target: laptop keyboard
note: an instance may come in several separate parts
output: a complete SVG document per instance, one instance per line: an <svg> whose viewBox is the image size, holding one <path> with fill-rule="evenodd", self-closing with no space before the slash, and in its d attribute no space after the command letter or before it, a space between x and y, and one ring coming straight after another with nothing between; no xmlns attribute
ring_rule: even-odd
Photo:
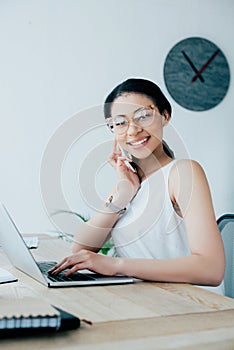
<svg viewBox="0 0 234 350"><path fill-rule="evenodd" d="M64 277L63 275L66 271L66 270L56 275L52 275L48 273L48 269L49 271L55 264L56 266L56 262L37 262L37 264L41 272L45 275L51 280L55 282L63 282L82 281L95 280L96 275L92 277L89 275L76 272L67 277Z"/></svg>

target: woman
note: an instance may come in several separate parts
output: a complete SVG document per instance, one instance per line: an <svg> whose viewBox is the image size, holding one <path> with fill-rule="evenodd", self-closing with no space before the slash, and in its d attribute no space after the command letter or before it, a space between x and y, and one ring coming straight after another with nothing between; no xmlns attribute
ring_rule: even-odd
<svg viewBox="0 0 234 350"><path fill-rule="evenodd" d="M118 181L101 211L86 223L82 227L77 234L73 246L73 255L66 258L52 269L51 273L56 274L69 267L66 276L81 269L88 269L107 275L123 274L146 280L172 282L184 282L202 285L219 286L224 276L225 260L221 237L217 226L209 188L204 171L198 163L189 159L179 160L173 159L173 154L163 140L163 128L171 119L171 106L157 85L147 80L141 79L128 79L116 87L106 99L104 107L106 121L114 136L114 144L110 162L116 170ZM115 244L117 257L104 256L96 253L111 235ZM129 166L130 161L134 168Z"/></svg>

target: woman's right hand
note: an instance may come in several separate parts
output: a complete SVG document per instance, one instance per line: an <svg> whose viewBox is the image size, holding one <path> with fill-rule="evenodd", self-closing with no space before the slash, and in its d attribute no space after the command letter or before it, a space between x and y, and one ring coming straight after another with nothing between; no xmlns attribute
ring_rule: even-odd
<svg viewBox="0 0 234 350"><path fill-rule="evenodd" d="M114 140L113 149L112 153L109 159L110 164L115 168L117 175L118 179L114 195L114 199L119 202L121 201L122 205L126 206L133 198L136 194L139 189L140 185L140 181L137 173L128 167L125 163L125 161L132 162L127 156L123 156L121 151L116 140Z"/></svg>

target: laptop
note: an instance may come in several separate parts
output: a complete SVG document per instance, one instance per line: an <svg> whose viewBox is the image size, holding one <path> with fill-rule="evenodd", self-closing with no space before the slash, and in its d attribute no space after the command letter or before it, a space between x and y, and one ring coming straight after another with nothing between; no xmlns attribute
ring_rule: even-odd
<svg viewBox="0 0 234 350"><path fill-rule="evenodd" d="M36 261L28 248L23 238L6 208L3 204L0 204L0 244L7 255L13 266L36 280L49 287L89 286L94 285L104 285L117 284L130 283L134 282L134 279L130 277L121 275L109 276L103 275L87 270L77 272L67 277L63 276L64 272L62 272L57 275L49 275L48 270L58 262L53 261L39 262Z"/></svg>

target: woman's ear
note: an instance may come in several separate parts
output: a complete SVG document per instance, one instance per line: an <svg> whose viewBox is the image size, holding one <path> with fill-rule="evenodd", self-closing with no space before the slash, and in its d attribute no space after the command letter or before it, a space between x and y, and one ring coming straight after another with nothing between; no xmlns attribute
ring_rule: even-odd
<svg viewBox="0 0 234 350"><path fill-rule="evenodd" d="M170 120L171 117L167 110L164 110L162 114L163 118L163 126L167 125Z"/></svg>

